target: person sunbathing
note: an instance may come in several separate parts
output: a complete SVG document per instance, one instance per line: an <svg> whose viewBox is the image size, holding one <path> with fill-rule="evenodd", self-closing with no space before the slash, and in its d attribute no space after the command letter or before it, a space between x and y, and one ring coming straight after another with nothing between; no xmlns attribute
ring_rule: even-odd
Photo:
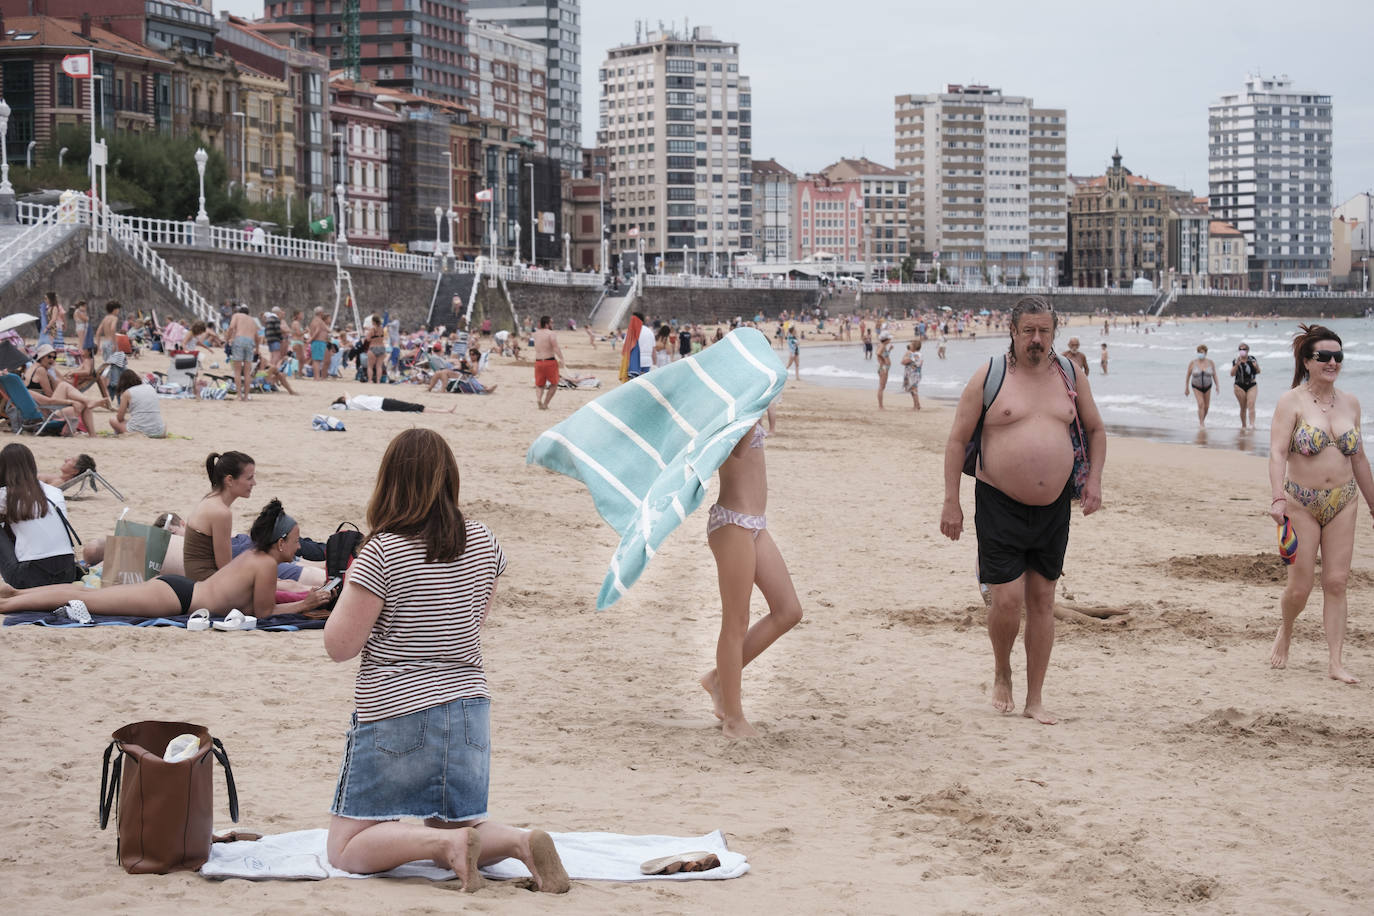
<svg viewBox="0 0 1374 916"><path fill-rule="evenodd" d="M40 481L51 485L60 487L70 480L86 471L96 471L96 462L90 455L83 453L76 456L69 456L63 462L58 472L38 475Z"/></svg>
<svg viewBox="0 0 1374 916"><path fill-rule="evenodd" d="M250 610L260 619L283 614L300 614L318 607L329 599L327 590L311 590L303 599L283 604L276 604L277 564L293 558L299 546L299 526L283 509L281 503L274 498L258 515L251 528L253 549L240 555L209 578L198 583L184 576L164 575L142 583L89 589L80 584L52 585L20 590L0 583L0 614L21 611L48 611L63 607L69 618L88 623L90 614L152 618L189 614L192 609L207 608L212 615L224 615L232 609Z"/></svg>

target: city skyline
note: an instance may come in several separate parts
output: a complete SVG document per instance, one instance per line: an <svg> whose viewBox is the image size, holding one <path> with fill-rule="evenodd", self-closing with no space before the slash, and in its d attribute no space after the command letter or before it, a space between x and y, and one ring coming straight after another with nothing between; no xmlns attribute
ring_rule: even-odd
<svg viewBox="0 0 1374 916"><path fill-rule="evenodd" d="M1362 5L1352 0L1315 0L1301 22L1288 22L1292 7L1273 1L1201 4L1162 0L1146 20L1077 0L1052 0L1029 7L1006 0L941 10L939 23L924 27L902 0L858 0L844 5L845 17L822 16L834 6L806 0L786 8L786 19L771 5L703 0L681 5L625 0L582 0L583 145L594 144L599 90L594 67L610 48L634 41L636 19L666 26L709 25L720 39L741 44L741 67L754 76L756 157L772 157L796 173L815 171L841 157L863 156L890 164L894 158L892 112L896 94L941 92L947 83L980 83L1036 98L1038 104L1069 110L1069 173L1103 174L1116 147L1142 175L1204 194L1207 186L1207 108L1222 94L1239 88L1248 74L1288 75L1295 84L1332 96L1334 109L1333 200L1339 202L1374 185L1374 96L1359 91L1368 74L1353 41L1347 54L1340 49L1341 22L1358 22ZM215 9L260 17L263 0L216 0ZM911 62L889 37L906 29L913 35ZM869 70L835 68L836 58L862 61ZM887 48L868 47L872 35Z"/></svg>

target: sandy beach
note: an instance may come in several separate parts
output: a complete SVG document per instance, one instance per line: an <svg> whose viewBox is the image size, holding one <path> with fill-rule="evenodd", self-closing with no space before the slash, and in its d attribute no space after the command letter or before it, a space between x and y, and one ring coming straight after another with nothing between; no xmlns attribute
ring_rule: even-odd
<svg viewBox="0 0 1374 916"><path fill-rule="evenodd" d="M955 544L938 533L943 448L953 409L936 401L917 414L894 381L882 413L870 392L788 383L769 450L769 525L791 569L807 617L744 673L745 711L764 736L744 743L724 740L697 679L712 666L720 610L703 509L672 536L625 600L603 614L592 608L616 538L578 482L524 464L525 449L539 433L592 398L592 392L560 391L548 412L535 410L530 364L492 358L493 396L426 394L415 386L389 386L386 395L458 410L453 414L347 413L345 433L312 432L309 420L340 393L381 393L377 386L300 381L300 393L221 402L162 401L172 439L26 440L44 471L88 450L141 522L164 510L187 512L206 491L206 453L240 448L257 459L257 491L236 506L237 531L273 496L317 539L345 520L361 523L379 457L393 434L416 423L443 431L460 460L464 512L491 525L509 558L483 639L492 698L492 816L552 830L699 835L719 827L753 867L745 878L719 882L577 883L565 898L492 883L474 897L430 881L214 882L194 874L129 877L114 862L115 831L95 827L101 755L113 729L143 718L199 722L224 741L235 768L244 829L267 833L325 826L349 717L355 664L329 662L319 633L192 633L178 628L0 629L2 887L17 911L357 913L439 911L600 913L1369 912L1374 876L1367 850L1374 788L1374 531L1361 504L1351 584L1347 666L1366 681L1353 688L1328 680L1318 592L1298 623L1288 670L1267 665L1284 575L1268 517L1265 460L1248 454L1111 438L1099 514L1075 515L1060 602L1066 610L1126 609L1110 622L1072 614L1060 623L1044 697L1061 722L1050 728L991 709L992 658L974 576L971 480L962 489L969 531ZM614 385L616 352L576 331L559 335L570 365ZM104 492L68 503L82 538L111 534L121 504ZM216 829L230 829L221 773L216 773ZM1020 644L1013 657L1018 699L1025 688ZM144 355L136 369L163 368L161 355Z"/></svg>

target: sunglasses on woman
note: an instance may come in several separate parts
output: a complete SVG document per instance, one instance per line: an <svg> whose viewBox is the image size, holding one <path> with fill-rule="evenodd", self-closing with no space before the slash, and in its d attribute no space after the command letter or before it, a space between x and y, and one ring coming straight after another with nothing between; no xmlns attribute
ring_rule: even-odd
<svg viewBox="0 0 1374 916"><path fill-rule="evenodd" d="M1312 359L1322 363L1326 363L1334 360L1338 364L1343 363L1343 350L1328 351L1314 351L1311 356Z"/></svg>

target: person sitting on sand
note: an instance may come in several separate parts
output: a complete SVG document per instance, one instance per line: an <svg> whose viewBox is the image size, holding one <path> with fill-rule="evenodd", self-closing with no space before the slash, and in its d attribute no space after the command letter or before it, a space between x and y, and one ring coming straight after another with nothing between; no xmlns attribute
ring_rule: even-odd
<svg viewBox="0 0 1374 916"><path fill-rule="evenodd" d="M565 894L571 885L552 840L544 830L525 830L487 820L490 764L489 692L482 661L481 630L506 561L496 537L485 525L465 518L459 506L460 478L455 456L442 436L430 429L410 428L393 439L382 458L366 515L370 533L347 572L342 593L324 628L324 648L332 660L343 663L361 655L354 694L354 712L331 809L326 851L331 865L359 875L382 872L416 859L430 859L453 870L467 892L483 885L479 866L515 857L528 868L539 891ZM403 757L387 738L412 735ZM404 823L401 818L423 819L423 823Z"/></svg>
<svg viewBox="0 0 1374 916"><path fill-rule="evenodd" d="M87 397L69 383L60 379L55 369L56 353L53 347L45 344L37 349L34 362L28 369L24 377L26 385L30 390L35 403L41 406L51 406L70 407L80 419L85 432L94 432L93 408L97 406L108 406L108 400L103 397Z"/></svg>
<svg viewBox="0 0 1374 916"><path fill-rule="evenodd" d="M254 547L200 583L184 576L164 575L141 583L88 589L79 583L20 589L0 584L0 613L62 609L68 618L88 623L91 616L111 615L150 618L189 614L192 609L207 608L212 615L222 615L233 609L249 610L261 620L275 615L304 613L323 604L329 597L325 590L310 591L303 599L284 604L276 604L276 564L294 556L299 545L299 525L285 513L279 501L274 499L261 511L250 529Z"/></svg>
<svg viewBox="0 0 1374 916"><path fill-rule="evenodd" d="M83 453L75 456L70 456L65 459L58 472L38 475L40 481L58 487L88 470L96 471L96 463L91 455Z"/></svg>
<svg viewBox="0 0 1374 916"><path fill-rule="evenodd" d="M186 521L184 555L186 575L196 582L206 580L233 560L231 542L233 525L232 504L239 499L250 496L255 485L255 464L252 458L243 452L232 451L225 453L211 453L204 462L212 489L193 509Z"/></svg>
<svg viewBox="0 0 1374 916"><path fill-rule="evenodd" d="M155 389L133 370L124 369L116 385L116 395L118 402L116 417L110 419L110 425L117 435L129 432L141 433L151 438L163 438L166 434L166 427L160 411L160 399Z"/></svg>

